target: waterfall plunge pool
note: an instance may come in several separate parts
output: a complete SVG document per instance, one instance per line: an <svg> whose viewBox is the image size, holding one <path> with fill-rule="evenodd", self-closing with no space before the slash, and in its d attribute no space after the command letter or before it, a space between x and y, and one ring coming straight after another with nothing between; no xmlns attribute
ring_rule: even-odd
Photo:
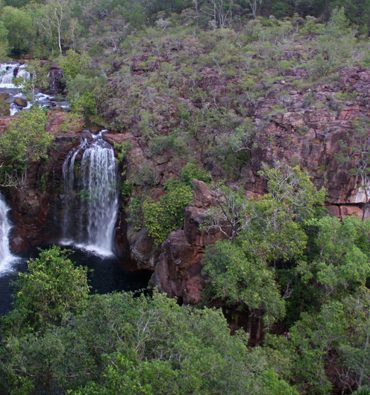
<svg viewBox="0 0 370 395"><path fill-rule="evenodd" d="M88 278L92 293L98 293L102 294L109 293L116 291L135 291L146 288L150 279L151 273L146 271L138 272L125 272L115 257L100 257L87 251L81 250L71 247L61 247L71 252L70 258L77 266L84 266L89 269ZM19 272L25 272L27 269L27 260L32 257L37 257L39 252L35 251L27 258L20 258L13 261L12 266L12 270L0 273L0 315L6 314L11 308L14 289L13 283Z"/></svg>
<svg viewBox="0 0 370 395"><path fill-rule="evenodd" d="M147 272L125 273L113 253L114 235L114 229L118 212L117 163L112 146L103 139L104 130L98 134L82 137L80 145L69 152L63 166L64 188L64 208L61 220L62 226L62 239L58 244L65 244L64 248L70 251L70 257L76 264L85 266L90 269L88 276L92 292L101 293L109 293L115 291L134 291L146 288L151 274ZM12 284L16 278L18 272L23 272L27 270L27 259L38 256L38 251L31 252L29 256L23 259L12 257L9 247L9 241L11 225L8 218L9 209L0 195L0 314L4 314L10 310L14 288Z"/></svg>

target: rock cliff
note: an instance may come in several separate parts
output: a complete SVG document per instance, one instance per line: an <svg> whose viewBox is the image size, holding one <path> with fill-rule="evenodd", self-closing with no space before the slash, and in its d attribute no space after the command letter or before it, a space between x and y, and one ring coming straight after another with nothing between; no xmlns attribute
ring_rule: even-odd
<svg viewBox="0 0 370 395"><path fill-rule="evenodd" d="M266 98L256 108L254 121L257 128L255 139L248 163L241 168L237 180L239 184L244 185L246 194L252 196L265 193L265 182L257 175L263 162L273 166L278 161L298 164L307 170L318 188L324 186L327 191L327 207L330 213L340 217L354 214L362 217L364 209L368 218L370 213L366 208L365 195L359 188L359 179L350 171L355 165L356 157L348 157L341 161L338 158L342 152L343 142L348 147L355 147L358 143L358 137L354 129L354 120L370 115L370 71L359 68L342 69L337 81L331 84L319 84L310 89L308 102L306 89L290 89L282 99L281 94L283 82L279 82ZM212 193L203 183L194 181L194 201L186 210L183 230L174 231L160 248L156 248L144 229L137 232L129 224L127 228L127 240L130 247L131 257L138 267L153 270L152 283L172 296L176 296L186 303L199 303L204 280L201 275L201 262L205 246L221 238L221 234L208 235L201 232L199 226L205 211L212 203ZM158 157L148 154L147 148L135 134L127 131L123 134L111 134L106 137L113 142L130 142L131 150L126 158L127 166L128 179L145 163L159 175L155 190L160 189L163 181L179 174L182 164L181 159L176 160L176 154L170 151ZM285 105L284 109L274 113L274 106L283 101ZM218 169L214 169L214 176L218 177ZM370 137L368 129L365 139ZM160 196L157 191L154 195Z"/></svg>
<svg viewBox="0 0 370 395"><path fill-rule="evenodd" d="M284 81L278 81L264 98L258 102L253 110L253 121L256 132L253 138L253 144L247 147L249 158L229 182L244 186L246 194L252 196L265 193L266 185L258 174L263 162L273 166L279 161L297 164L308 170L317 187L327 188L327 205L330 212L338 216L353 214L361 215L365 206L365 194L359 188L359 180L350 171L356 159L355 155L339 162L338 156L342 151L342 141L349 147L359 143L355 132L354 121L370 114L370 71L356 67L341 70L338 79L331 83L314 85L310 88L284 88ZM204 183L194 180L194 201L186 208L183 228L171 233L164 244L157 248L144 229L138 230L128 221L124 200L116 228L116 251L126 268L132 270L148 269L153 271L152 283L170 295L175 296L186 303L199 303L204 282L201 273L202 257L206 246L222 238L221 234L205 234L200 229L204 213L211 204L215 195ZM12 210L13 231L12 250L17 254L21 254L34 247L57 241L60 236L61 198L63 193L62 164L70 149L78 145L83 128L83 124L65 125L65 112L49 111L47 130L55 137L47 161L32 164L27 184L15 191L7 191ZM140 177L142 167L149 168L155 175L152 189L140 191L157 199L163 194L164 181L179 175L185 160L170 148L159 154L154 154L142 138L137 125L130 130L106 133L105 137L110 143L120 145L127 143L130 148L122 163L122 181ZM227 178L222 169L202 155L202 146L193 141L191 145L194 157L210 170L214 178ZM211 84L218 95L223 95L219 79L211 77L210 70L202 81L208 88ZM164 130L171 124L171 105L163 116ZM4 130L11 118L5 117L0 119L0 133ZM133 72L138 73L137 66Z"/></svg>

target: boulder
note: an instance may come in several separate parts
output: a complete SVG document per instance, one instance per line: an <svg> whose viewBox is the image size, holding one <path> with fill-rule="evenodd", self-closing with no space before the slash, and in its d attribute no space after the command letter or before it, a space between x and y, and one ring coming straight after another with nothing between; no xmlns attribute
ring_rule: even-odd
<svg viewBox="0 0 370 395"><path fill-rule="evenodd" d="M23 108L27 107L28 103L26 99L22 97L15 97L13 101L16 105Z"/></svg>

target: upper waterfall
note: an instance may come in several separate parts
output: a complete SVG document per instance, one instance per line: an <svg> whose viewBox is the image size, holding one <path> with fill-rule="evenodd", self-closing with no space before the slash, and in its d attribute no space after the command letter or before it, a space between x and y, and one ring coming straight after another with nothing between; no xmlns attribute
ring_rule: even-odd
<svg viewBox="0 0 370 395"><path fill-rule="evenodd" d="M91 140L83 139L80 146L70 151L63 165L64 189L64 210L62 226L64 244L71 244L103 256L108 256L113 254L114 229L118 211L117 166L113 147L104 140L101 133L93 136Z"/></svg>
<svg viewBox="0 0 370 395"><path fill-rule="evenodd" d="M16 258L10 253L9 238L9 234L11 229L11 225L8 219L8 213L10 209L6 204L2 196L0 194L0 274L10 270L11 267L10 264Z"/></svg>
<svg viewBox="0 0 370 395"><path fill-rule="evenodd" d="M27 65L16 63L0 63L0 92L4 92L8 97L6 100L9 106L9 115L13 116L23 110L28 110L35 104L36 104L43 108L58 108L64 110L69 110L70 108L69 103L64 98L56 97L47 94L36 89L31 93L29 91L27 95L24 91L25 89L23 82L31 79L32 77L31 73L27 70Z"/></svg>
<svg viewBox="0 0 370 395"><path fill-rule="evenodd" d="M30 77L30 73L26 70L26 66L18 63L7 63L5 64L0 64L0 89L17 89L22 87L15 84L15 78L22 78L27 81Z"/></svg>

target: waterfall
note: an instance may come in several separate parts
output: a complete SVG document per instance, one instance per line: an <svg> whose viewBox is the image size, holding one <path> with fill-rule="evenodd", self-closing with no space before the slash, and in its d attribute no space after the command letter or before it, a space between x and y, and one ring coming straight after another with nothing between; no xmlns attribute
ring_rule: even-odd
<svg viewBox="0 0 370 395"><path fill-rule="evenodd" d="M20 86L17 87L14 83L14 78L22 78L26 80L30 78L30 73L26 70L26 66L16 63L8 63L4 64L0 64L0 89L17 89L22 87Z"/></svg>
<svg viewBox="0 0 370 395"><path fill-rule="evenodd" d="M8 219L8 215L9 209L4 200L0 194L0 274L10 270L11 268L11 262L15 260L15 257L11 254L10 250L9 241L9 235L11 228L10 223Z"/></svg>
<svg viewBox="0 0 370 395"><path fill-rule="evenodd" d="M114 229L118 211L117 166L113 148L103 139L102 132L95 136L92 136L92 140L83 139L79 147L69 152L63 165L64 191L64 210L62 224L63 237L62 244L72 244L79 248L90 251L102 256L109 256L113 254Z"/></svg>
<svg viewBox="0 0 370 395"><path fill-rule="evenodd" d="M30 102L23 91L24 86L21 84L17 86L15 83L15 78L22 78L28 81L31 77L30 71L27 71L27 66L19 63L4 63L0 65L0 91L8 94L8 99L10 114L12 116L23 110L28 110L36 103L42 108L57 108L68 111L70 107L69 103L64 99L59 97L55 97L36 90L33 94ZM16 101L17 98L21 98L25 105L19 105Z"/></svg>

